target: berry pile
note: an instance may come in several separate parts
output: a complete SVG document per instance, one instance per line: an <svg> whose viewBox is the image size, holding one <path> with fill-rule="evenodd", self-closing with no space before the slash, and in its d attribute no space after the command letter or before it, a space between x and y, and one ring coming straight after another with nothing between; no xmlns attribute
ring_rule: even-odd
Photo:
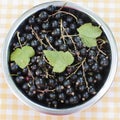
<svg viewBox="0 0 120 120"><path fill-rule="evenodd" d="M77 29L82 25L86 23L91 23L98 26L98 24L86 14L71 8L68 8L64 6L60 7L55 6L51 5L35 13L25 20L21 24L14 34L9 47L10 51L10 55L16 48L20 48L22 46L31 46L35 51L35 56L31 57L30 62L26 68L22 69L13 61L9 61L9 68L12 79L23 94L33 101L39 104L47 107L56 108L67 108L82 104L90 99L95 96L104 84L108 75L110 67L111 59L111 52L108 40L103 31L102 35L97 39L97 46L89 48L84 45L79 36ZM43 55L43 50L47 50L68 51L74 56L74 63L69 66L61 73L57 73L52 71L52 67L47 60L44 54ZM19 32L19 36L18 38L17 32Z"/></svg>

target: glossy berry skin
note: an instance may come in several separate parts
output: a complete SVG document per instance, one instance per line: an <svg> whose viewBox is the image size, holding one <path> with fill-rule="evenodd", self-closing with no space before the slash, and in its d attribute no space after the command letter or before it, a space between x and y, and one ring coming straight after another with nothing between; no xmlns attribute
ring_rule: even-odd
<svg viewBox="0 0 120 120"><path fill-rule="evenodd" d="M30 25L35 23L35 17L33 16L29 18L28 21L28 22Z"/></svg>
<svg viewBox="0 0 120 120"><path fill-rule="evenodd" d="M20 84L24 83L24 77L22 76L17 76L16 79L15 79L18 84Z"/></svg>
<svg viewBox="0 0 120 120"><path fill-rule="evenodd" d="M28 91L29 87L27 83L24 83L22 87L23 90Z"/></svg>
<svg viewBox="0 0 120 120"><path fill-rule="evenodd" d="M25 27L25 31L29 32L31 30L30 25L26 25ZM21 38L22 38L22 37L21 36Z"/></svg>
<svg viewBox="0 0 120 120"><path fill-rule="evenodd" d="M32 94L36 94L36 89L35 85L33 85L30 87L30 91Z"/></svg>
<svg viewBox="0 0 120 120"><path fill-rule="evenodd" d="M80 69L77 73L78 76L82 76L83 74L83 73Z"/></svg>
<svg viewBox="0 0 120 120"><path fill-rule="evenodd" d="M10 70L13 72L11 73L16 73L18 69L18 65L14 62L13 61L10 65Z"/></svg>
<svg viewBox="0 0 120 120"><path fill-rule="evenodd" d="M59 93L61 93L63 91L64 87L65 86L59 85L57 86L56 86L55 90Z"/></svg>
<svg viewBox="0 0 120 120"><path fill-rule="evenodd" d="M99 74L95 74L94 78L95 76L95 80L100 81L102 80L102 78L101 74L97 73Z"/></svg>
<svg viewBox="0 0 120 120"><path fill-rule="evenodd" d="M27 34L26 38L29 42L30 41L33 39L33 35L31 34Z"/></svg>
<svg viewBox="0 0 120 120"><path fill-rule="evenodd" d="M26 66L22 71L23 75L27 75L28 74L28 70Z"/></svg>
<svg viewBox="0 0 120 120"><path fill-rule="evenodd" d="M70 28L74 34L74 30L75 31L77 27L75 23L71 23L70 26Z"/></svg>
<svg viewBox="0 0 120 120"><path fill-rule="evenodd" d="M72 23L73 21L73 17L71 16L67 16L66 20L68 23Z"/></svg>
<svg viewBox="0 0 120 120"><path fill-rule="evenodd" d="M55 6L51 5L47 7L47 11L50 13L51 13L55 12L56 8Z"/></svg>
<svg viewBox="0 0 120 120"><path fill-rule="evenodd" d="M57 108L58 104L57 101L52 101L52 104L54 108Z"/></svg>
<svg viewBox="0 0 120 120"><path fill-rule="evenodd" d="M74 89L70 87L71 88L67 88L66 91L66 95L74 95Z"/></svg>
<svg viewBox="0 0 120 120"><path fill-rule="evenodd" d="M31 66L31 70L35 71L37 69L37 65L36 64Z"/></svg>
<svg viewBox="0 0 120 120"><path fill-rule="evenodd" d="M61 100L65 100L66 97L64 93L60 93L59 95L58 93L58 98Z"/></svg>
<svg viewBox="0 0 120 120"><path fill-rule="evenodd" d="M71 78L71 80L75 81L78 77L76 76L78 75L73 75Z"/></svg>
<svg viewBox="0 0 120 120"><path fill-rule="evenodd" d="M36 40L32 40L34 41L31 41L31 46L33 47L37 47L39 44L40 43Z"/></svg>
<svg viewBox="0 0 120 120"><path fill-rule="evenodd" d="M96 95L96 91L94 87L92 86L90 86L89 89L89 93L94 95L95 93Z"/></svg>
<svg viewBox="0 0 120 120"><path fill-rule="evenodd" d="M63 44L63 43L62 39L57 39L59 40L56 40L54 44L55 44L56 47L60 46L59 47Z"/></svg>
<svg viewBox="0 0 120 120"><path fill-rule="evenodd" d="M35 81L35 83L38 89L43 88L44 88L44 80L41 78L37 78Z"/></svg>
<svg viewBox="0 0 120 120"><path fill-rule="evenodd" d="M39 18L44 21L47 20L48 17L48 13L45 11L43 11L39 14Z"/></svg>
<svg viewBox="0 0 120 120"><path fill-rule="evenodd" d="M84 70L85 72L89 70L90 68L90 67L87 62L86 64L85 62L84 66ZM93 68L94 68L94 67L93 66Z"/></svg>
<svg viewBox="0 0 120 120"><path fill-rule="evenodd" d="M73 43L72 45L72 42L70 38L67 38L66 41L67 41L67 45L70 47L72 47Z"/></svg>
<svg viewBox="0 0 120 120"><path fill-rule="evenodd" d="M76 86L83 85L84 83L84 79L81 77L79 77L76 81Z"/></svg>
<svg viewBox="0 0 120 120"><path fill-rule="evenodd" d="M62 45L58 48L62 51L67 51L68 46L65 44Z"/></svg>
<svg viewBox="0 0 120 120"><path fill-rule="evenodd" d="M84 92L82 98L82 99L84 102L87 98L88 100L89 94L88 92Z"/></svg>
<svg viewBox="0 0 120 120"><path fill-rule="evenodd" d="M82 85L78 87L79 92L83 93L82 92L86 89L86 86L84 85Z"/></svg>
<svg viewBox="0 0 120 120"><path fill-rule="evenodd" d="M47 36L48 39L50 43L53 43L54 42L54 38L51 36Z"/></svg>
<svg viewBox="0 0 120 120"><path fill-rule="evenodd" d="M94 50L90 50L88 54L89 57L92 58L93 58L97 55L95 51Z"/></svg>
<svg viewBox="0 0 120 120"><path fill-rule="evenodd" d="M39 32L40 29L38 25L34 25L33 28L35 31L35 32Z"/></svg>
<svg viewBox="0 0 120 120"><path fill-rule="evenodd" d="M87 62L90 66L94 64L95 63L94 59L89 59L91 58L87 59Z"/></svg>
<svg viewBox="0 0 120 120"><path fill-rule="evenodd" d="M64 28L68 27L68 22L66 21L62 21L62 24Z"/></svg>
<svg viewBox="0 0 120 120"><path fill-rule="evenodd" d="M91 76L87 78L87 81L92 84L94 82L94 78Z"/></svg>
<svg viewBox="0 0 120 120"><path fill-rule="evenodd" d="M17 41L16 43L13 43L13 47L18 48L16 47L20 47L20 45Z"/></svg>
<svg viewBox="0 0 120 120"><path fill-rule="evenodd" d="M33 56L30 61L32 64L35 63L36 63L37 57L35 56ZM27 67L26 68L27 70Z"/></svg>
<svg viewBox="0 0 120 120"><path fill-rule="evenodd" d="M40 38L44 40L45 38L46 40L47 34L46 33L40 33Z"/></svg>
<svg viewBox="0 0 120 120"><path fill-rule="evenodd" d="M65 80L63 84L65 87L71 86L69 85L71 84L70 80Z"/></svg>
<svg viewBox="0 0 120 120"><path fill-rule="evenodd" d="M87 52L86 48L82 48L80 51L80 53L82 56L86 56L86 52Z"/></svg>
<svg viewBox="0 0 120 120"><path fill-rule="evenodd" d="M28 95L31 99L32 98L34 97L34 93L30 91L29 90Z"/></svg>
<svg viewBox="0 0 120 120"><path fill-rule="evenodd" d="M20 41L22 44L26 41L25 37L21 37L20 40Z"/></svg>
<svg viewBox="0 0 120 120"><path fill-rule="evenodd" d="M42 52L43 48L43 46L41 45L39 46L37 46L37 52L38 54Z"/></svg>
<svg viewBox="0 0 120 120"><path fill-rule="evenodd" d="M73 71L72 67L68 67L66 70L68 74L71 74Z"/></svg>
<svg viewBox="0 0 120 120"><path fill-rule="evenodd" d="M53 17L56 19L60 19L62 16L62 14L60 13L57 14Z"/></svg>
<svg viewBox="0 0 120 120"><path fill-rule="evenodd" d="M46 64L44 60L41 60L38 62L38 66L41 67L45 66L45 64Z"/></svg>
<svg viewBox="0 0 120 120"><path fill-rule="evenodd" d="M99 70L99 66L96 62L95 64L93 64L91 69L95 72L98 72Z"/></svg>
<svg viewBox="0 0 120 120"><path fill-rule="evenodd" d="M62 83L65 79L63 76L59 76L58 78L58 82Z"/></svg>
<svg viewBox="0 0 120 120"><path fill-rule="evenodd" d="M55 80L51 79L48 80L48 85L52 87L56 86L55 85Z"/></svg>
<svg viewBox="0 0 120 120"><path fill-rule="evenodd" d="M81 49L83 46L83 44L81 40L78 42L77 41L76 47L77 45L78 49Z"/></svg>
<svg viewBox="0 0 120 120"><path fill-rule="evenodd" d="M44 22L42 25L42 29L45 30L49 30L50 26L50 23L48 22Z"/></svg>
<svg viewBox="0 0 120 120"><path fill-rule="evenodd" d="M72 96L72 98L71 96L69 100L71 104L77 104L79 101L77 96Z"/></svg>
<svg viewBox="0 0 120 120"><path fill-rule="evenodd" d="M58 28L57 28L53 30L52 35L54 37L60 37L61 33L60 29Z"/></svg>
<svg viewBox="0 0 120 120"><path fill-rule="evenodd" d="M53 20L55 21L52 21L51 26L52 28L56 28L59 27L59 24L57 20Z"/></svg>
<svg viewBox="0 0 120 120"><path fill-rule="evenodd" d="M56 97L56 94L54 93L50 93L49 96L53 101Z"/></svg>
<svg viewBox="0 0 120 120"><path fill-rule="evenodd" d="M77 22L77 25L78 27L82 25L83 23L84 25L84 22L80 17Z"/></svg>
<svg viewBox="0 0 120 120"><path fill-rule="evenodd" d="M109 63L107 58L102 58L100 62L100 65L104 67L108 66Z"/></svg>
<svg viewBox="0 0 120 120"><path fill-rule="evenodd" d="M71 34L72 30L68 27L65 28L65 29L67 33L67 34Z"/></svg>
<svg viewBox="0 0 120 120"><path fill-rule="evenodd" d="M37 96L38 100L40 101L44 100L45 96L44 93L38 93Z"/></svg>
<svg viewBox="0 0 120 120"><path fill-rule="evenodd" d="M36 17L36 22L39 24L43 23L42 22L42 20L38 17L37 19Z"/></svg>

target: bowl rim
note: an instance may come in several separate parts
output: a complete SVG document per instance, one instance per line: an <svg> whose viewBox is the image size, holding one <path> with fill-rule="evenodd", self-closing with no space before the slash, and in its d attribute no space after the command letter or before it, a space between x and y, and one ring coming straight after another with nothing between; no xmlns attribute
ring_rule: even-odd
<svg viewBox="0 0 120 120"><path fill-rule="evenodd" d="M115 75L117 67L118 56L117 49L116 45L115 40L111 31L104 21L94 13L90 10L89 9L82 6L74 2L67 2L66 6L71 7L72 5L72 8L76 9L85 13L96 21L101 27L105 33L109 41L111 49L111 64L109 73L106 81L103 86L97 94L92 98L86 102L80 105L78 105L74 107L70 108L56 109L46 107L38 104L32 101L23 94L17 87L13 81L9 73L8 62L8 56L9 52L8 50L9 44L13 35L15 31L21 23L23 21L29 16L38 11L41 9L45 8L50 5L53 5L60 6L64 5L65 1L52 1L50 2L46 2L38 5L30 9L20 16L14 23L9 31L9 32L6 37L3 48L2 55L2 66L5 78L8 84L8 85L16 96L24 103L28 106L34 109L43 113L58 115L64 115L76 112L77 111L83 110L93 105L94 104L107 92L111 85Z"/></svg>

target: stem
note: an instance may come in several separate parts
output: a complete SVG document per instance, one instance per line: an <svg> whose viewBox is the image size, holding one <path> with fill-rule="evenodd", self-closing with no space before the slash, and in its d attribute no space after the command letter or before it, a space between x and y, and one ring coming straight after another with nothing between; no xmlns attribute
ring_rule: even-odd
<svg viewBox="0 0 120 120"><path fill-rule="evenodd" d="M50 47L54 50L56 50L51 44L49 41L49 40L46 36L45 38Z"/></svg>
<svg viewBox="0 0 120 120"><path fill-rule="evenodd" d="M63 26L63 29L66 34L70 39L71 40L75 50L77 50L75 43L70 35L69 36L65 29Z"/></svg>
<svg viewBox="0 0 120 120"><path fill-rule="evenodd" d="M28 65L27 66L28 72L30 73L33 80L33 84L35 79Z"/></svg>
<svg viewBox="0 0 120 120"><path fill-rule="evenodd" d="M48 46L42 42L42 38L41 40L38 35L32 27L31 25L31 27L32 33L41 44L42 46L43 44L46 48Z"/></svg>
<svg viewBox="0 0 120 120"><path fill-rule="evenodd" d="M82 65L86 60L86 58L84 58L84 59L79 65L75 71L65 78L68 79L69 78L77 72Z"/></svg>
<svg viewBox="0 0 120 120"><path fill-rule="evenodd" d="M57 12L62 10L68 2L65 2L62 7L59 7L61 8L57 10Z"/></svg>
<svg viewBox="0 0 120 120"><path fill-rule="evenodd" d="M61 36L63 40L63 41L65 45L65 40L63 30L62 18L60 21L60 24Z"/></svg>
<svg viewBox="0 0 120 120"><path fill-rule="evenodd" d="M99 39L101 38L97 39L98 42L101 42L100 46L100 50L101 49L103 45L107 43L107 41L103 39Z"/></svg>
<svg viewBox="0 0 120 120"><path fill-rule="evenodd" d="M44 58L45 62L49 64L49 63L43 55L43 60Z"/></svg>
<svg viewBox="0 0 120 120"><path fill-rule="evenodd" d="M72 36L70 37L78 36L78 34L74 35L68 35L70 36L64 35L64 37L67 37Z"/></svg>
<svg viewBox="0 0 120 120"><path fill-rule="evenodd" d="M14 77L15 76L19 76L16 74L9 74Z"/></svg>
<svg viewBox="0 0 120 120"><path fill-rule="evenodd" d="M20 45L21 49L22 47L22 45L20 41L20 35L19 37L20 33L20 32L17 31L17 35L18 41Z"/></svg>
<svg viewBox="0 0 120 120"><path fill-rule="evenodd" d="M77 63L71 66L67 66L70 67L74 67L82 63L80 62Z"/></svg>
<svg viewBox="0 0 120 120"><path fill-rule="evenodd" d="M104 52L100 49L99 49L98 45L97 47L98 51L102 53L102 54L106 56L106 53Z"/></svg>
<svg viewBox="0 0 120 120"><path fill-rule="evenodd" d="M88 83L86 79L84 67L84 64L83 66L84 63L82 63L83 75L83 77L85 81L86 87L88 90L89 92L89 88Z"/></svg>
<svg viewBox="0 0 120 120"><path fill-rule="evenodd" d="M52 16L53 16L59 13L63 13L71 16L75 18L76 22L78 20L76 16L71 13L64 11L57 11L57 12L51 15Z"/></svg>
<svg viewBox="0 0 120 120"><path fill-rule="evenodd" d="M56 89L48 90L50 89L41 90L37 89L37 92L45 93L46 91L46 93L49 92L54 92L55 90Z"/></svg>

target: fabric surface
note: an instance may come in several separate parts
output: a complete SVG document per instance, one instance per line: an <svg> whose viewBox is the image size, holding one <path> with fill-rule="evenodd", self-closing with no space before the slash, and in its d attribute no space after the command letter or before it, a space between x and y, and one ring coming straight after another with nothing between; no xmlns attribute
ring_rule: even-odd
<svg viewBox="0 0 120 120"><path fill-rule="evenodd" d="M5 79L2 72L2 61L0 56L0 120L26 120L24 119L31 120L80 120L78 119L85 120L120 120L120 91L120 80L119 82L120 73L119 75L120 69L120 63L118 63L118 66L116 75L112 85L108 91L103 97L101 100L91 107L81 112L80 111L70 115L64 116L55 116L43 114L36 111L35 111L22 103L12 92L6 83ZM71 1L76 2L83 6L87 7L93 11L105 21L111 29L114 35L118 47L118 51L120 51L120 0L73 0ZM2 47L6 36L10 28L16 19L23 13L34 6L43 2L46 2L47 0L42 1L38 0L0 0L0 52L2 52ZM117 54L120 55L120 53Z"/></svg>

